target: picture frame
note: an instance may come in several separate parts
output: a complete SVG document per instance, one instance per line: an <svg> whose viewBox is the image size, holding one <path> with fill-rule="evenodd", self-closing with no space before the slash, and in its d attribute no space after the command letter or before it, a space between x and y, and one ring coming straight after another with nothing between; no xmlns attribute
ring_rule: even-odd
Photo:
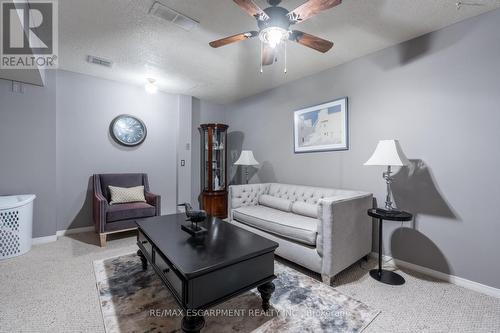
<svg viewBox="0 0 500 333"><path fill-rule="evenodd" d="M344 97L329 102L309 107L294 111L294 153L300 153L349 150L348 98Z"/></svg>

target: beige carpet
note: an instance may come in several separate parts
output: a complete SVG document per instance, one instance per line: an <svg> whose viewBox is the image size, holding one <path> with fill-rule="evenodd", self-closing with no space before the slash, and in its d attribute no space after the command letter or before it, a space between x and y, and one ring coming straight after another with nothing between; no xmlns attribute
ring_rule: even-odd
<svg viewBox="0 0 500 333"><path fill-rule="evenodd" d="M97 293L92 261L128 253L135 249L135 237L129 237L108 241L108 248L102 249L96 246L97 240L92 233L60 238L57 242L34 247L32 251L21 257L0 261L0 332L104 332L103 322ZM386 286L368 277L367 270L376 265L375 259L367 263L360 262L341 274L337 282L339 291L382 311L364 332L500 332L500 299L487 296L453 285L436 281L419 274L408 271L400 272L408 282L404 285L398 287ZM316 278L315 274L308 273Z"/></svg>

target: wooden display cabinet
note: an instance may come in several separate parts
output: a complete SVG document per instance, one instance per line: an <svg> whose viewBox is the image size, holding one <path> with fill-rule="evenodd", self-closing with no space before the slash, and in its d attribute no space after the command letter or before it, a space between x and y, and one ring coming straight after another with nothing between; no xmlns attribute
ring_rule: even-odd
<svg viewBox="0 0 500 333"><path fill-rule="evenodd" d="M202 124L199 129L201 136L201 187L202 191L201 196L201 200L202 208L210 215L222 218L227 218L227 202L228 198L227 185L227 132L228 126L223 124Z"/></svg>

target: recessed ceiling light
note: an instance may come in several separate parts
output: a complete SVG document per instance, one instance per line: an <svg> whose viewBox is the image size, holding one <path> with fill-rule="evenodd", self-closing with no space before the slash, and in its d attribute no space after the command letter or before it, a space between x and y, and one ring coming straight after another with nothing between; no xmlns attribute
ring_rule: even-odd
<svg viewBox="0 0 500 333"><path fill-rule="evenodd" d="M157 93L158 89L157 85L156 84L156 80L152 78L148 78L147 81L147 83L145 85L145 91L149 94L153 94Z"/></svg>

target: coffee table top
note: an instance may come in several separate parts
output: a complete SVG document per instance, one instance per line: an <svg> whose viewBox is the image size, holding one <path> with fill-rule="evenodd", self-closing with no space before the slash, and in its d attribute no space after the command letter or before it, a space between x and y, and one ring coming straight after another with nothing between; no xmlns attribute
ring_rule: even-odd
<svg viewBox="0 0 500 333"><path fill-rule="evenodd" d="M139 227L159 250L175 267L179 272L187 278L192 278L228 265L248 259L267 252L273 251L278 247L278 243L267 239L214 217L208 217L206 221L199 224L209 231L202 237L194 238L181 229L181 224L187 224L185 214L175 214L153 217L137 222Z"/></svg>

